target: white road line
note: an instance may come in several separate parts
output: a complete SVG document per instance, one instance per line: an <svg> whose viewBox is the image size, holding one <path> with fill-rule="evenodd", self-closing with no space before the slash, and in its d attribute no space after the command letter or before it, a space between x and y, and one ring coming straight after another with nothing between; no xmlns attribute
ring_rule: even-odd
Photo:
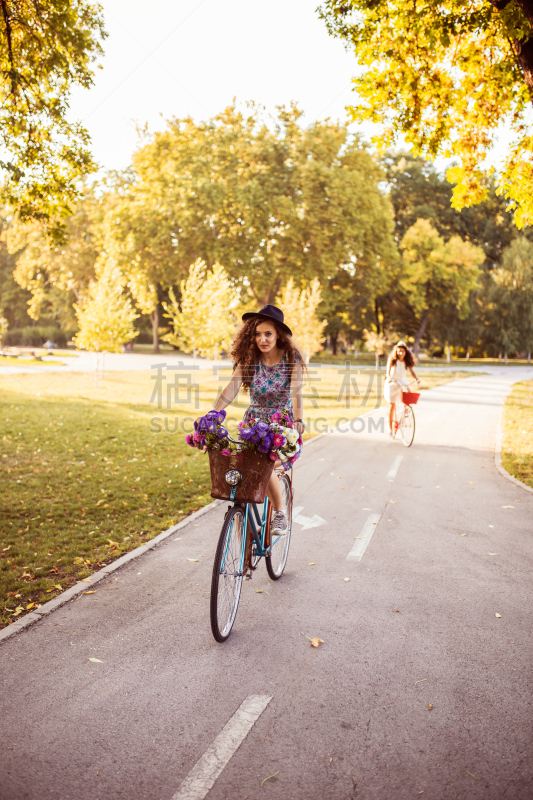
<svg viewBox="0 0 533 800"><path fill-rule="evenodd" d="M229 761L249 732L272 698L271 696L257 695L250 695L244 701L219 734L208 749L195 765L171 800L203 800L206 796Z"/></svg>
<svg viewBox="0 0 533 800"><path fill-rule="evenodd" d="M381 514L370 514L361 531L360 535L356 538L353 546L346 559L350 561L360 561L381 518Z"/></svg>
<svg viewBox="0 0 533 800"><path fill-rule="evenodd" d="M394 479L397 475L401 464L403 460L403 456L399 454L394 461L392 466L387 475L387 479Z"/></svg>

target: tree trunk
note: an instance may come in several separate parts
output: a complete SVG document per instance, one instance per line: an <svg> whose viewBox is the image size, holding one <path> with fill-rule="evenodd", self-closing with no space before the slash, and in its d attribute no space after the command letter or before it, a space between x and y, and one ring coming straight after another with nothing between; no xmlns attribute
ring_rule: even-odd
<svg viewBox="0 0 533 800"><path fill-rule="evenodd" d="M421 320L420 326L416 335L413 347L413 352L417 360L418 359L420 344L422 338L425 332L426 327L429 316L429 309L426 309L423 313Z"/></svg>
<svg viewBox="0 0 533 800"><path fill-rule="evenodd" d="M331 345L332 355L337 355L337 349L338 333L334 333L330 335Z"/></svg>
<svg viewBox="0 0 533 800"><path fill-rule="evenodd" d="M153 312L149 315L152 325L153 339L153 343L154 353L156 354L160 353L158 332L159 322L159 310L157 305L156 305Z"/></svg>
<svg viewBox="0 0 533 800"><path fill-rule="evenodd" d="M507 351L505 351L504 356L504 362L506 366L508 363L508 356Z"/></svg>
<svg viewBox="0 0 533 800"><path fill-rule="evenodd" d="M380 322L379 313L379 305L377 299L376 299L374 303L375 322L376 326L377 333L380 334L382 333L382 327Z"/></svg>
<svg viewBox="0 0 533 800"><path fill-rule="evenodd" d="M531 362L531 351L528 351L527 359L527 363L530 364Z"/></svg>
<svg viewBox="0 0 533 800"><path fill-rule="evenodd" d="M498 363L501 363L502 357L501 351L500 353L499 351L498 358Z"/></svg>
<svg viewBox="0 0 533 800"><path fill-rule="evenodd" d="M452 363L451 362L451 352L449 343L447 343L446 346L446 359L448 364Z"/></svg>
<svg viewBox="0 0 533 800"><path fill-rule="evenodd" d="M470 345L468 345L466 353L466 361L469 362L471 349Z"/></svg>

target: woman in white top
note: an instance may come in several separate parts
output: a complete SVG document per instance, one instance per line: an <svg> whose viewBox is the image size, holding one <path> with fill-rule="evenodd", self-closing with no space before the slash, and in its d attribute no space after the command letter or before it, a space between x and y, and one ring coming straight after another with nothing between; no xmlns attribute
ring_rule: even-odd
<svg viewBox="0 0 533 800"><path fill-rule="evenodd" d="M408 383L406 378L408 369L416 382L420 383L414 371L414 357L404 341L400 341L395 347L388 359L386 373L386 377L384 389L385 400L390 404L389 415L389 436L392 436L392 429L395 418L394 406L396 402L400 401L402 392L408 388Z"/></svg>

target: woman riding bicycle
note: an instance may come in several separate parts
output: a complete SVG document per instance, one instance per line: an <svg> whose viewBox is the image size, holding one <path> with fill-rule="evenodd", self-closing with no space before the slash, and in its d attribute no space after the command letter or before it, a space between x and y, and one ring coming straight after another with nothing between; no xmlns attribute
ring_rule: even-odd
<svg viewBox="0 0 533 800"><path fill-rule="evenodd" d="M395 421L395 404L401 400L402 393L409 385L406 379L407 368L417 383L421 383L414 371L414 357L404 341L400 341L395 347L390 355L387 363L386 376L384 391L385 400L390 403L389 414L389 436L393 436L393 425Z"/></svg>
<svg viewBox="0 0 533 800"><path fill-rule="evenodd" d="M274 413L285 413L294 424L294 428L300 437L304 430L302 392L304 362L302 356L292 342L292 332L284 322L283 311L272 305L266 305L257 312L245 313L242 318L244 324L235 337L230 355L234 363L233 376L223 391L214 409L219 412L232 403L241 388L250 391L250 407L245 411L244 421L252 420L270 422ZM287 532L287 520L277 474L274 470L266 491L273 508L272 533L280 535ZM285 469L291 469L291 462L282 462Z"/></svg>

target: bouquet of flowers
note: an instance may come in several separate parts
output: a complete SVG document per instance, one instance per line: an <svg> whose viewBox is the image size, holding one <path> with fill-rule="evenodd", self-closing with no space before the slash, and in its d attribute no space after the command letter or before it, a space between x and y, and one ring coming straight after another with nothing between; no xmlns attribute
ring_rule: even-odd
<svg viewBox="0 0 533 800"><path fill-rule="evenodd" d="M186 441L190 446L195 447L205 452L212 450L220 450L223 455L230 455L231 446L228 437L228 431L223 425L226 415L225 410L218 412L213 410L195 420L194 425L194 433L186 436Z"/></svg>
<svg viewBox="0 0 533 800"><path fill-rule="evenodd" d="M285 463L286 467L295 462L300 455L302 444L302 439L286 412L276 412L272 415L270 423L254 420L238 423L238 444L230 443L227 430L223 425L226 415L225 411L218 412L211 411L203 417L198 418L194 423L195 433L187 435L186 440L189 445L204 451L219 450L224 455L228 456L237 449L262 453L268 456L272 461L280 460Z"/></svg>

